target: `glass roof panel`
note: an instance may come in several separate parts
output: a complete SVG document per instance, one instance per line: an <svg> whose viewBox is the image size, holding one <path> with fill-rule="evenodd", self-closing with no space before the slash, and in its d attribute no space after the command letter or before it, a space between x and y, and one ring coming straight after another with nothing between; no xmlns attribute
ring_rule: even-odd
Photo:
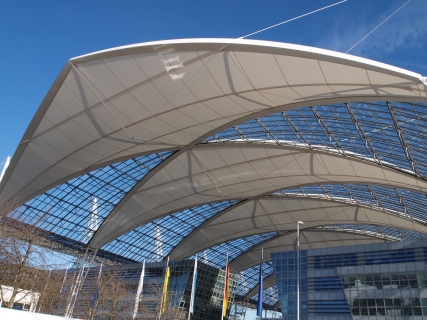
<svg viewBox="0 0 427 320"><path fill-rule="evenodd" d="M341 200L354 201L358 203L379 207L385 209L407 214L412 218L423 223L427 223L427 195L412 191L387 187L370 185L346 184L335 184L333 185L325 185L305 186L300 188L288 189L273 193L273 195L301 195L323 197Z"/></svg>
<svg viewBox="0 0 427 320"><path fill-rule="evenodd" d="M254 246L273 237L277 235L276 231L267 233L257 234L233 240L217 245L197 254L198 258L204 262L218 268L225 268L227 255L228 253L229 261L231 261L240 255Z"/></svg>
<svg viewBox="0 0 427 320"><path fill-rule="evenodd" d="M203 143L230 141L249 141L274 142L280 144L303 144L314 148L333 149L350 156L368 157L383 164L414 172L427 178L427 103L379 102L346 103L326 105L320 105L281 112L258 118L229 128L206 139Z"/></svg>
<svg viewBox="0 0 427 320"><path fill-rule="evenodd" d="M213 247L203 252L198 253L198 259L217 268L224 268L226 264L227 253L229 257L229 261L231 261L246 251L262 242L263 242L277 235L276 231L268 233L259 234L233 240ZM247 269L239 273L239 281L236 294L243 297L253 288L258 284L259 265ZM267 261L264 265L264 276L266 277L273 273L272 263ZM268 293L263 300L269 299ZM276 301L273 305L277 302L277 298Z"/></svg>
<svg viewBox="0 0 427 320"><path fill-rule="evenodd" d="M360 233L365 234L374 234L377 236L386 238L389 240L398 241L419 239L427 237L427 234L404 229L383 226L369 225L346 225L327 225L319 227L313 229L329 230L340 231L345 231L349 230Z"/></svg>
<svg viewBox="0 0 427 320"><path fill-rule="evenodd" d="M264 290L263 291L263 303L267 305L272 307L277 303L279 298L278 295L278 290L276 285L269 287ZM258 293L252 297L250 298L258 301Z"/></svg>
<svg viewBox="0 0 427 320"><path fill-rule="evenodd" d="M403 148L401 144L389 110L386 102L379 102L375 103L349 103L357 119L362 131L366 134L379 159L386 162L391 163L401 168L411 170L411 167L408 162Z"/></svg>
<svg viewBox="0 0 427 320"><path fill-rule="evenodd" d="M258 285L259 273L259 265L254 266L245 270L240 273L238 289L237 288L236 294L244 297L254 288ZM277 289L275 295L268 291L264 289L263 302L273 307L277 302ZM273 266L271 261L263 263L264 280L273 273ZM258 294L256 294L253 298L257 301Z"/></svg>
<svg viewBox="0 0 427 320"><path fill-rule="evenodd" d="M410 153L415 163L417 171L423 176L427 176L426 148L427 142L427 108L425 104L423 104L423 108L420 103L414 104L399 103L397 102L392 104L395 116L398 124L402 131L403 139L410 149Z"/></svg>
<svg viewBox="0 0 427 320"><path fill-rule="evenodd" d="M171 152L162 152L134 158L106 166L73 179L54 188L34 198L10 213L10 217L18 219L26 223L35 224L39 227L50 232L87 244L93 234L116 205L136 183L140 180L152 169L173 153Z"/></svg>
<svg viewBox="0 0 427 320"><path fill-rule="evenodd" d="M148 262L157 261L162 261L164 257L167 257L172 249L181 242L184 238L208 219L238 202L239 201L223 201L204 205L185 210L163 217L139 227L114 240L103 247L102 249L133 260L142 262L144 259ZM210 258L215 259L209 254Z"/></svg>

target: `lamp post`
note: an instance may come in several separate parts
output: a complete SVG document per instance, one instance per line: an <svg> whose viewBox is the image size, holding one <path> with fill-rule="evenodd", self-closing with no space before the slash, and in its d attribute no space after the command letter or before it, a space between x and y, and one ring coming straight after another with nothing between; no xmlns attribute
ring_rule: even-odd
<svg viewBox="0 0 427 320"><path fill-rule="evenodd" d="M300 225L304 225L302 221L298 221L297 224L297 320L300 320L300 275L300 245L299 241L300 233L300 228L299 230Z"/></svg>

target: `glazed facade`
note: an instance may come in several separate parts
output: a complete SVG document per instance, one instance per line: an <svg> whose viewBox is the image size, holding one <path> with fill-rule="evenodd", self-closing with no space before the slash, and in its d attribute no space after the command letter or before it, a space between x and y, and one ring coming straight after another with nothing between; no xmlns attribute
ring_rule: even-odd
<svg viewBox="0 0 427 320"><path fill-rule="evenodd" d="M200 262L198 262L194 312L190 319L194 320L217 319L221 317L225 271ZM194 260L185 260L183 261L173 261L169 263L170 269L170 275L167 288L168 292L166 305L161 319L188 319L188 314L194 268ZM151 319L157 315L161 305L166 269L166 262L146 263L143 289L141 295L136 319ZM135 301L135 297L142 269L142 264L132 264L113 267L103 267L101 275L113 274L124 292L119 298L121 302L114 301L114 296L109 297L112 301L106 305L114 305L119 311L115 317L122 319L132 319L132 312ZM88 318L90 310L94 306L95 300L94 296L98 294L98 304L102 304L101 299L107 299L100 294L96 284L99 276L99 267L89 269L79 294L74 308L73 317ZM233 302L237 286L237 276L230 274L229 298L228 313ZM70 295L64 294L58 310L58 315L63 315ZM99 305L95 319L105 319L101 309L106 307ZM109 288L112 293L117 289L117 285L113 288ZM70 292L70 288L66 288L65 292ZM105 314L111 315L110 309Z"/></svg>
<svg viewBox="0 0 427 320"><path fill-rule="evenodd" d="M300 297L300 320L325 320L376 319L380 320L393 319L427 319L427 284L426 280L427 240L421 239L412 241L387 242L375 244L306 250L301 250ZM297 251L271 253L283 318L287 320L297 320Z"/></svg>

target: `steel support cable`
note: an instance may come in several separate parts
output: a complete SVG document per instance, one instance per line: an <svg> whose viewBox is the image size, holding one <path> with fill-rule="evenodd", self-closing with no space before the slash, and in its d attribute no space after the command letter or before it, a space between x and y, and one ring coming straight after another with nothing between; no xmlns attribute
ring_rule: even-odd
<svg viewBox="0 0 427 320"><path fill-rule="evenodd" d="M321 8L307 13L296 17L279 23L257 31L241 37L237 39L243 39L248 37L259 33L273 28L284 24L298 19L309 15L326 9L342 3L347 1L348 0L345 0L338 2Z"/></svg>
<svg viewBox="0 0 427 320"><path fill-rule="evenodd" d="M389 19L399 11L411 1L412 0L408 0L407 2L400 7L389 16L377 26L371 31L366 35L350 48L344 53L347 53L353 49L355 47L361 42L365 39L377 29Z"/></svg>

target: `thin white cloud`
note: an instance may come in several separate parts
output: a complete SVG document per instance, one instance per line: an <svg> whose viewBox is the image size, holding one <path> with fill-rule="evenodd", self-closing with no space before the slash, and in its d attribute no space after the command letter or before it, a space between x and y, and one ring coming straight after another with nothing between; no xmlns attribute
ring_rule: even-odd
<svg viewBox="0 0 427 320"><path fill-rule="evenodd" d="M386 52L392 52L403 47L408 48L418 48L425 45L427 41L426 35L427 25L426 19L427 15L427 4L425 0L413 0L409 3L351 51L350 54L365 56L376 56ZM369 14L365 14L363 20L351 19L337 22L332 34L326 36L319 41L318 46L338 51L345 52L353 45L373 29L405 2L394 2L394 6L388 6L379 14L373 16Z"/></svg>

